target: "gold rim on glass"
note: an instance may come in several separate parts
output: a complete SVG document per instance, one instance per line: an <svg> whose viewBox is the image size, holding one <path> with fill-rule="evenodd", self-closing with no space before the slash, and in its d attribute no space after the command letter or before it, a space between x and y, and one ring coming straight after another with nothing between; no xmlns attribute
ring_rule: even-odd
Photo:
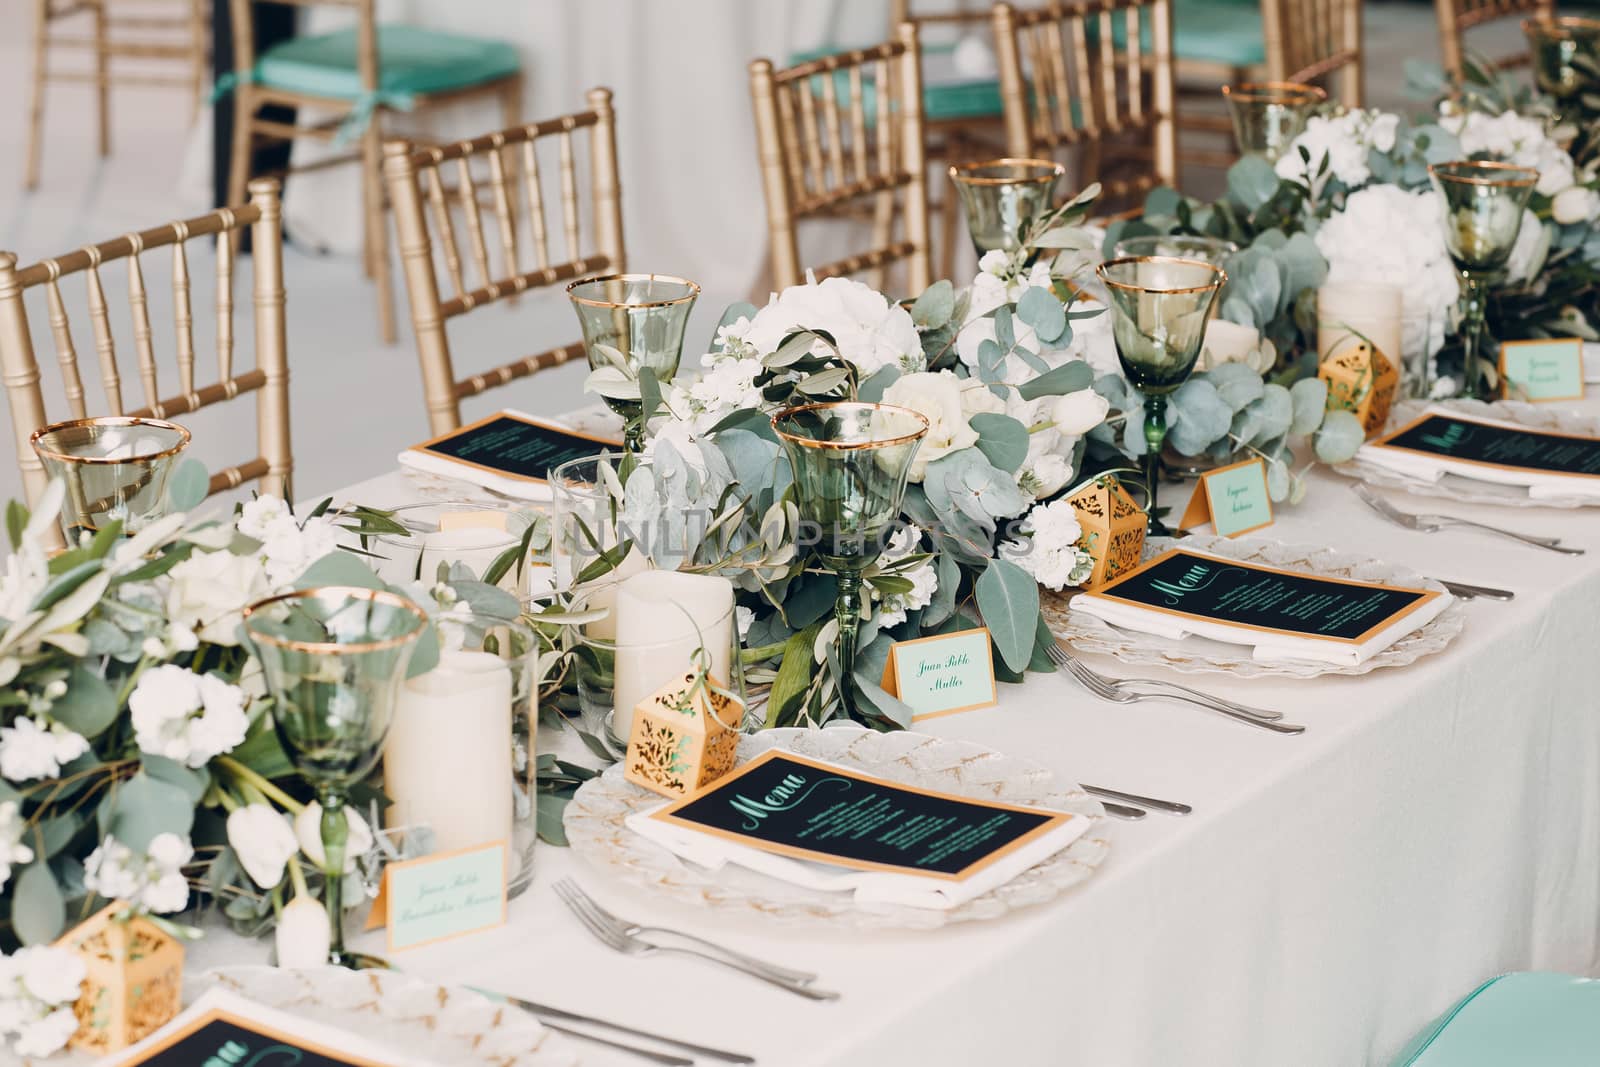
<svg viewBox="0 0 1600 1067"><path fill-rule="evenodd" d="M899 406L874 403L842 402L820 402L790 407L781 410L770 417L772 428L783 439L803 446L844 451L884 447L920 439L930 431L931 424L927 417L912 409ZM905 435L859 442L820 441L787 432L778 426L780 420L792 418L806 412L847 407L903 414L911 416L921 424L921 429Z"/></svg>
<svg viewBox="0 0 1600 1067"><path fill-rule="evenodd" d="M702 290L698 284L685 278L670 275L649 273L621 273L574 280L565 289L571 301L594 307L611 308L646 308L671 306L696 299ZM574 290L582 286L610 282L663 282L687 286L689 291L683 296L662 300L636 302L601 300L575 294Z"/></svg>
<svg viewBox="0 0 1600 1067"><path fill-rule="evenodd" d="M1104 261L1096 269L1096 274L1106 286L1133 292L1142 292L1172 294L1196 293L1220 287L1227 282L1227 273L1220 267L1200 260L1168 256L1131 256ZM1115 281L1107 276L1107 268L1125 264L1146 262L1153 263L1178 264L1201 268L1215 274L1212 283L1197 286L1174 288L1163 288L1133 283Z"/></svg>
<svg viewBox="0 0 1600 1067"><path fill-rule="evenodd" d="M1065 166L1050 160L1015 157L999 158L951 165L947 171L954 182L973 185L1046 184L1056 181L1065 175ZM970 172L1004 166L1014 167L1019 169L1032 168L1045 172L1034 176L998 177L981 176Z"/></svg>
<svg viewBox="0 0 1600 1067"><path fill-rule="evenodd" d="M1327 92L1319 87L1303 83L1283 81L1244 82L1234 86L1223 86L1221 92L1225 100L1235 100L1245 103L1280 103L1292 105L1302 105L1326 102Z"/></svg>
<svg viewBox="0 0 1600 1067"><path fill-rule="evenodd" d="M1537 170L1519 165L1494 161L1458 160L1428 166L1429 174L1438 180L1499 187L1522 187L1535 185L1540 177ZM1493 172L1504 176L1498 177L1455 172L1454 168Z"/></svg>
<svg viewBox="0 0 1600 1067"><path fill-rule="evenodd" d="M1600 36L1600 19L1577 16L1534 16L1523 20L1522 26L1525 36L1537 32L1547 37L1559 40L1575 40L1589 36Z"/></svg>
<svg viewBox="0 0 1600 1067"><path fill-rule="evenodd" d="M63 462L91 465L113 465L155 460L175 455L180 452L190 443L191 433L180 425L160 419L115 416L67 420L37 429L30 434L29 443L39 456ZM102 427L123 427L146 426L176 432L179 436L178 443L160 452L117 458L81 456L58 452L41 444L41 440L55 433L72 429L95 426Z"/></svg>
<svg viewBox="0 0 1600 1067"><path fill-rule="evenodd" d="M275 647L300 652L318 654L363 653L399 647L409 642L428 622L426 614L409 599L387 591L345 586L320 586L279 595L253 603L242 611L241 620L252 640ZM401 635L377 641L349 644L334 642L316 642L285 638L250 629L250 619L256 612L290 601L325 597L338 596L384 604L410 614L417 624Z"/></svg>

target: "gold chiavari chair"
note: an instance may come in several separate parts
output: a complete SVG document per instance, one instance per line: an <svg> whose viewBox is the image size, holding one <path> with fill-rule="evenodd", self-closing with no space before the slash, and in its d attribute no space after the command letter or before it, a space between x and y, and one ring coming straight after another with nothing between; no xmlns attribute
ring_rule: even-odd
<svg viewBox="0 0 1600 1067"><path fill-rule="evenodd" d="M1465 37L1468 31L1480 26L1506 19L1520 19L1530 16L1554 18L1555 6L1552 0L1435 0L1435 12L1439 29L1444 69L1453 78L1461 78ZM1527 65L1531 58L1526 50L1515 54L1492 59L1496 69L1506 69Z"/></svg>
<svg viewBox="0 0 1600 1067"><path fill-rule="evenodd" d="M110 94L113 85L187 87L191 96L191 119L198 110L206 77L209 23L205 0L131 0L138 10L124 13L113 9L130 7L127 0L34 0L34 73L30 88L29 123L23 182L29 190L38 187L46 89L48 83L77 83L95 86L99 154L106 157L111 151ZM187 75L113 69L114 60L130 60L143 65L148 61L177 61L188 65ZM91 70L64 70L50 66L50 54L64 50L89 53ZM57 33L58 24L78 16L86 16L88 35Z"/></svg>
<svg viewBox="0 0 1600 1067"><path fill-rule="evenodd" d="M1089 0L1083 3L1054 3L1021 12L1002 2L993 11L1010 155L1022 158L1081 148L1086 172L1076 176L1079 187L1097 179L1103 184L1102 202L1113 207L1132 201L1151 188L1176 183L1176 148L1170 0Z"/></svg>
<svg viewBox="0 0 1600 1067"><path fill-rule="evenodd" d="M235 69L232 89L235 110L229 174L230 202L243 193L253 152L259 143L311 138L334 142L353 129L360 129L360 151L322 159L308 166L318 168L359 161L363 178L364 270L376 285L381 339L387 344L396 340L382 177L383 114L403 104L411 113L485 96L498 99L506 125L520 122L523 81L516 49L506 43L398 25L378 25L373 0L231 0ZM258 2L354 10L355 28L308 37L297 37L257 54L250 10ZM260 117L262 109L274 105L325 111L333 117L320 123L295 125Z"/></svg>
<svg viewBox="0 0 1600 1067"><path fill-rule="evenodd" d="M804 276L798 239L798 224L807 218L834 217L858 207L871 208L873 249L812 268L818 278L872 271L876 287L883 289L888 265L906 262L907 294L918 294L930 283L931 263L917 26L900 24L893 42L820 58L778 71L767 58L750 63L749 73L766 207L772 279L778 289L802 283ZM894 240L896 216L903 222L903 238Z"/></svg>
<svg viewBox="0 0 1600 1067"><path fill-rule="evenodd" d="M279 189L277 181L263 178L249 184L249 203L114 239L19 268L14 254L0 252L0 360L25 493L31 504L49 483L28 441L31 431L49 423L24 297L27 290L43 287L51 332L70 418L81 419L91 414L60 280L71 275L83 275L97 364L105 397L93 409L104 414L170 419L251 393L256 393L258 456L211 474L210 491L215 494L258 478L261 490L288 498L292 470ZM216 383L197 387L194 320L187 244L216 236ZM178 392L162 398L142 256L170 245ZM144 405L130 410L125 407L107 297L101 278L102 266L125 260L137 366ZM235 369L233 233L244 228L251 230L254 320L254 366L245 372Z"/></svg>
<svg viewBox="0 0 1600 1067"><path fill-rule="evenodd" d="M1323 85L1338 102L1349 108L1361 107L1364 97L1362 55L1362 0L1261 0L1269 79ZM1337 91L1330 81L1333 74L1338 74Z"/></svg>
<svg viewBox="0 0 1600 1067"><path fill-rule="evenodd" d="M456 377L445 328L449 319L525 292L600 273L620 273L626 270L612 93L600 87L588 92L588 110L444 146L419 148L400 140L384 145L385 178L392 203L432 433L443 434L461 425L460 401L584 355L581 341L526 357L463 379ZM553 263L538 150L540 141L556 141L564 261ZM575 132L588 128L593 251L582 252ZM492 209L484 211L472 163L486 164ZM496 216L500 264L496 269L484 220L486 212ZM434 249L436 239L453 294L442 300ZM526 251L520 242L518 216L525 212L531 237ZM463 257L453 213L459 212L469 254ZM525 253L531 253L532 268L524 270ZM452 170L455 188L446 186Z"/></svg>

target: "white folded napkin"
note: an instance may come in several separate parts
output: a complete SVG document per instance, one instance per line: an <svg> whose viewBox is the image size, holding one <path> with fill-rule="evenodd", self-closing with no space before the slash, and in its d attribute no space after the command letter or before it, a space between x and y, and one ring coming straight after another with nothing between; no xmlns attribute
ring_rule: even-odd
<svg viewBox="0 0 1600 1067"><path fill-rule="evenodd" d="M1361 664L1434 619L1453 601L1449 593L1444 592L1398 619L1364 641L1355 643L1331 639L1270 633L1224 622L1209 622L1106 597L1094 592L1079 593L1071 600L1071 607L1123 629L1179 640L1193 635L1225 643L1252 646L1252 659L1264 662L1307 661L1343 665ZM1238 565L1239 561L1220 556L1210 556L1222 562Z"/></svg>
<svg viewBox="0 0 1600 1067"><path fill-rule="evenodd" d="M1587 384L1600 384L1600 343L1586 341L1582 343L1583 381Z"/></svg>
<svg viewBox="0 0 1600 1067"><path fill-rule="evenodd" d="M652 818L652 813L668 805L662 804L630 816L626 821L629 828L681 858L702 867L717 870L730 863L809 889L831 892L851 892L859 905L886 904L944 910L952 909L1007 882L1066 847L1088 830L1091 819L1077 815L960 881L893 872L865 871L778 855L694 829Z"/></svg>
<svg viewBox="0 0 1600 1067"><path fill-rule="evenodd" d="M1417 481L1436 483L1447 473L1472 480L1524 488L1532 500L1576 496L1600 500L1600 479L1589 477L1543 472L1520 468L1503 468L1393 448L1375 444L1365 444L1356 452L1358 460ZM1470 416L1440 408L1429 408L1425 414L1440 414L1484 425L1538 432L1536 428L1474 415Z"/></svg>

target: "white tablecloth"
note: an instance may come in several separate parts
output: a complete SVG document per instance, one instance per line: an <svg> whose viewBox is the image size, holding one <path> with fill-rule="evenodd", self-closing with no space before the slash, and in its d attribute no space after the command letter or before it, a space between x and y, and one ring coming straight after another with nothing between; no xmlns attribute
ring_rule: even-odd
<svg viewBox="0 0 1600 1067"><path fill-rule="evenodd" d="M1166 702L1117 707L1092 699L1063 676L1031 676L1024 687L1003 686L1000 706L932 721L926 729L1036 759L1071 778L1192 803L1193 816L1111 824L1112 854L1095 878L1053 903L1000 920L917 934L779 928L661 901L582 868L567 850L541 847L537 885L512 905L509 928L404 955L402 966L441 980L476 984L753 1053L765 1067L1002 1063L1014 1065L1330 1065L1383 1063L1428 1019L1490 975L1521 968L1600 974L1600 655L1600 515L1594 512L1502 511L1493 518L1591 549L1572 559L1461 532L1427 535L1391 528L1362 507L1341 478L1317 471L1305 504L1284 510L1265 534L1290 543L1330 543L1417 567L1436 576L1515 589L1514 603L1472 602L1466 632L1444 653L1403 669L1306 681L1187 679L1254 704L1276 706L1310 728L1302 737L1282 737ZM777 961L814 970L844 997L834 1004L814 1004L689 959L623 959L590 940L553 897L549 883L569 873L624 916L693 928ZM384 506L414 494L395 473L348 489L343 498ZM193 950L196 966L241 951L223 937ZM631 1062L585 1046L585 1063Z"/></svg>

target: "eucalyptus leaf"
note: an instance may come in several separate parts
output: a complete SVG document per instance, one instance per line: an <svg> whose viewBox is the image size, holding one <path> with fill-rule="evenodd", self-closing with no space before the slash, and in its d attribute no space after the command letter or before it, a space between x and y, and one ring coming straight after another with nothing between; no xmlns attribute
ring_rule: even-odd
<svg viewBox="0 0 1600 1067"><path fill-rule="evenodd" d="M1023 384L1018 391L1022 399L1031 401L1042 397L1063 395L1089 388L1094 382L1093 370L1088 363L1081 361L1072 361L1055 368Z"/></svg>
<svg viewBox="0 0 1600 1067"><path fill-rule="evenodd" d="M198 806L210 782L209 774L203 769L193 769L167 757L147 752L140 755L140 762L144 772L154 778L182 789L187 794L192 805Z"/></svg>
<svg viewBox="0 0 1600 1067"><path fill-rule="evenodd" d="M1342 463L1352 459L1365 440L1365 429L1354 413L1342 410L1329 411L1313 439L1315 451L1319 460L1330 465Z"/></svg>
<svg viewBox="0 0 1600 1067"><path fill-rule="evenodd" d="M324 586L343 586L377 590L385 588L384 584L366 563L356 556L342 549L337 549L312 563L294 584L294 589L301 590Z"/></svg>
<svg viewBox="0 0 1600 1067"><path fill-rule="evenodd" d="M1017 303L1017 317L1034 330L1041 341L1048 343L1056 341L1067 328L1067 323L1064 304L1050 290L1039 286L1030 286L1022 294Z"/></svg>
<svg viewBox="0 0 1600 1067"><path fill-rule="evenodd" d="M1210 444L1227 433L1232 423L1233 411L1210 382L1203 379L1191 378L1172 394L1169 404L1169 425L1168 440L1181 455L1194 456L1203 453Z"/></svg>
<svg viewBox="0 0 1600 1067"><path fill-rule="evenodd" d="M933 284L918 297L911 308L912 321L919 327L926 329L937 329L949 322L954 311L955 297L954 287L949 280L941 279Z"/></svg>
<svg viewBox="0 0 1600 1067"><path fill-rule="evenodd" d="M1296 381L1289 389L1293 410L1290 432L1299 435L1311 433L1322 423L1326 408L1328 389L1327 382L1317 377L1307 377Z"/></svg>
<svg viewBox="0 0 1600 1067"><path fill-rule="evenodd" d="M1213 385L1232 411L1237 412L1262 395L1264 385L1260 376L1246 364L1235 362L1227 362L1216 366L1206 372L1205 377Z"/></svg>
<svg viewBox="0 0 1600 1067"><path fill-rule="evenodd" d="M977 579L974 589L978 607L1004 662L1014 671L1023 671L1031 660L1040 604L1038 583L1018 565L1002 558L995 558Z"/></svg>
<svg viewBox="0 0 1600 1067"><path fill-rule="evenodd" d="M540 792L536 798L536 824L538 837L546 843L560 847L566 847L568 843L564 828L564 814L570 798L562 797L555 794Z"/></svg>
<svg viewBox="0 0 1600 1067"><path fill-rule="evenodd" d="M136 852L144 852L152 839L165 832L187 837L193 823L194 809L187 791L142 771L111 789L102 803L102 810L107 812L106 832Z"/></svg>
<svg viewBox="0 0 1600 1067"><path fill-rule="evenodd" d="M972 416L969 421L972 429L980 435L976 446L996 469L1015 474L1027 456L1029 445L1028 429L1013 417L997 413L980 413Z"/></svg>
<svg viewBox="0 0 1600 1067"><path fill-rule="evenodd" d="M1272 165L1263 158L1255 155L1247 155L1235 162L1227 171L1227 186L1230 195L1248 211L1254 211L1265 205L1277 191L1279 179Z"/></svg>
<svg viewBox="0 0 1600 1067"><path fill-rule="evenodd" d="M870 403L879 403L888 387L901 377L900 368L893 366L884 366L858 385L856 392L856 399L861 402Z"/></svg>
<svg viewBox="0 0 1600 1067"><path fill-rule="evenodd" d="M206 499L209 489L209 475L204 464L194 458L184 458L170 474L166 489L166 504L172 512L188 512L199 506Z"/></svg>
<svg viewBox="0 0 1600 1067"><path fill-rule="evenodd" d="M72 664L67 680L67 692L53 703L50 709L51 718L89 739L98 738L117 719L118 709L116 695L111 686L85 661L79 660Z"/></svg>
<svg viewBox="0 0 1600 1067"><path fill-rule="evenodd" d="M59 885L47 862L43 860L36 860L23 869L17 879L12 895L10 917L14 933L24 945L48 944L56 939L65 929L66 903Z"/></svg>

